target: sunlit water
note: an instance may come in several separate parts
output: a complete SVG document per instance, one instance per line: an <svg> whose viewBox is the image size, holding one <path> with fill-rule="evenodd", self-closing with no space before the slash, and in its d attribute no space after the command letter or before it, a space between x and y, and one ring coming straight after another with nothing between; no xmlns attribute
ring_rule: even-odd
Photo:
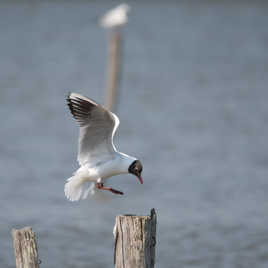
<svg viewBox="0 0 268 268"><path fill-rule="evenodd" d="M65 104L65 97L69 91L81 92L102 103L104 96L106 65L106 32L97 25L97 17L118 3L114 2L84 1L64 2L28 1L5 1L0 3L0 118L1 122L0 159L1 182L0 189L0 266L9 268L15 266L10 229L31 225L37 234L42 267L97 268L112 267L113 255L113 242L112 231L116 215L125 213L148 214L152 207L156 208L158 216L156 267L176 268L201 267L247 268L268 266L268 107L268 63L267 4L208 1L201 4L172 1L150 1L130 2L132 9L129 23L125 31L123 72L118 113L121 121L116 143L121 151L140 157L144 165L144 185L140 185L134 176L127 175L111 178L110 185L125 192L124 197L107 194L101 199L90 199L77 203L71 203L64 198L63 189L65 181L78 166L76 159L78 129Z"/></svg>

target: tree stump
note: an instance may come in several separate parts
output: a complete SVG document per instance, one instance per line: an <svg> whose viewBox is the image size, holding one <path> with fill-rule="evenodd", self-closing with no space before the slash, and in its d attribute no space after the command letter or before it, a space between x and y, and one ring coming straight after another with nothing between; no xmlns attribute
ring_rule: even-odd
<svg viewBox="0 0 268 268"><path fill-rule="evenodd" d="M153 268L155 263L155 256L156 234L156 214L153 208L150 216L121 215L116 217L116 220L114 230L115 243L114 252L114 260L115 268Z"/></svg>
<svg viewBox="0 0 268 268"><path fill-rule="evenodd" d="M15 229L12 229L12 234L13 240L14 250L16 261L16 267L19 268L39 268L39 264L38 255L37 245L35 239L35 235L31 227L26 227L24 228L19 230Z"/></svg>

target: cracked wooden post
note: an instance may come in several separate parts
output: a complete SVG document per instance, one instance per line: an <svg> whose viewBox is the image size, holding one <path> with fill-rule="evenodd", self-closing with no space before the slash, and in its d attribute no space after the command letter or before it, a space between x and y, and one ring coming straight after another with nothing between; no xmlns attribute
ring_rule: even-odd
<svg viewBox="0 0 268 268"><path fill-rule="evenodd" d="M156 214L153 208L150 216L145 216L123 215L117 216L114 229L115 244L114 251L114 260L115 268L153 268L155 263L155 256L156 234Z"/></svg>
<svg viewBox="0 0 268 268"><path fill-rule="evenodd" d="M35 235L31 227L26 227L24 228L19 230L15 229L12 229L12 233L14 250L16 261L16 268L39 268L39 264L37 246L35 239Z"/></svg>

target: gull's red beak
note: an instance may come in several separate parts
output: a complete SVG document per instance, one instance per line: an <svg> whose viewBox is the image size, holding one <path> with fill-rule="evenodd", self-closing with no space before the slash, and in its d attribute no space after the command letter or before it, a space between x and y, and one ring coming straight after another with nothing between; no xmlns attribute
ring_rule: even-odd
<svg viewBox="0 0 268 268"><path fill-rule="evenodd" d="M143 180L141 176L138 177L138 178L141 184L143 184Z"/></svg>

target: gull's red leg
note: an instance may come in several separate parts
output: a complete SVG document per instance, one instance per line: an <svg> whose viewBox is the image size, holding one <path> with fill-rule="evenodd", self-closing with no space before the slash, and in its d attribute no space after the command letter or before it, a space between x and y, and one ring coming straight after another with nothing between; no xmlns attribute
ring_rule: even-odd
<svg viewBox="0 0 268 268"><path fill-rule="evenodd" d="M97 188L100 190L106 190L111 192L115 194L118 194L123 195L123 192L119 191L109 187L104 187L104 184L102 183L96 183Z"/></svg>

